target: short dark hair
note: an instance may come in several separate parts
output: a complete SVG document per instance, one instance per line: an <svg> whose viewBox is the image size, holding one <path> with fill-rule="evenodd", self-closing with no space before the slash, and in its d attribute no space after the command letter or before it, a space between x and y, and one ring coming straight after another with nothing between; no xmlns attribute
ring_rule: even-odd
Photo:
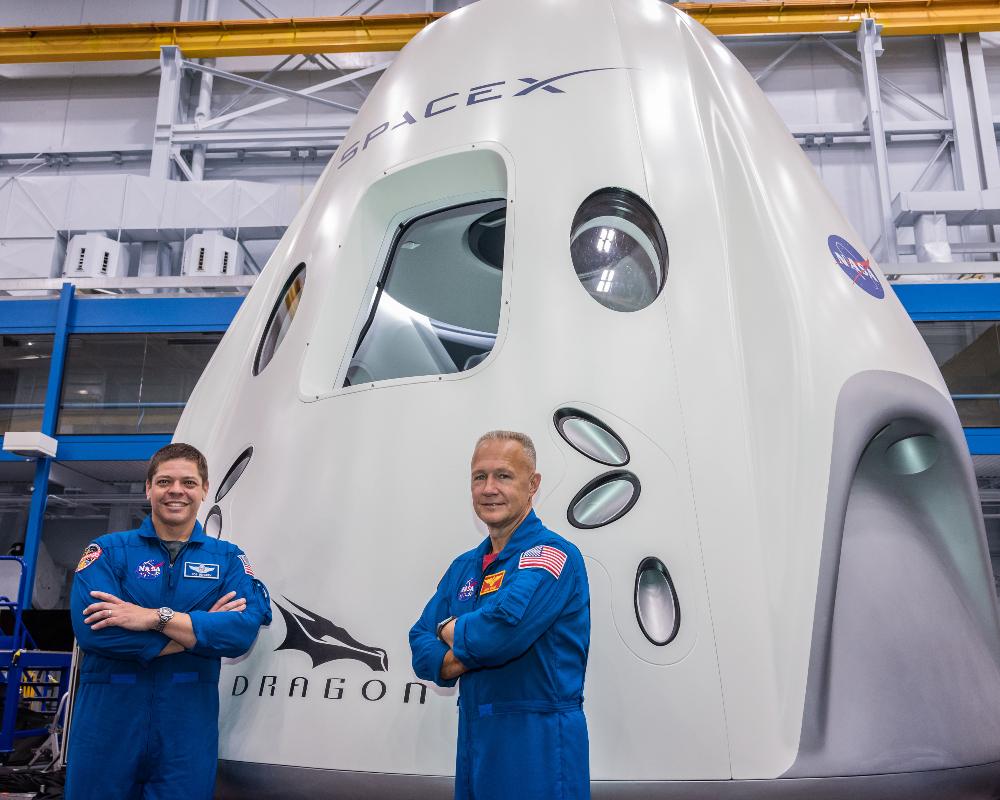
<svg viewBox="0 0 1000 800"><path fill-rule="evenodd" d="M191 461L195 464L203 484L207 486L208 482L208 467L206 458L199 450L190 444L182 443L171 443L158 450L152 457L149 463L147 471L146 482L150 484L158 468L164 461L179 459Z"/></svg>

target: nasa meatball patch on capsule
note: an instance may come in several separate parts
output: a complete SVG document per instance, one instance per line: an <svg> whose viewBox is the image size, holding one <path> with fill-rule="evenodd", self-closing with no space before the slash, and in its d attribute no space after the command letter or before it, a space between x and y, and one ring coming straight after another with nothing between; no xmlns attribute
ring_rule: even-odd
<svg viewBox="0 0 1000 800"><path fill-rule="evenodd" d="M883 299L885 294L884 289L870 264L870 259L866 259L845 239L836 235L829 235L828 240L828 247L835 261L852 282L867 293L878 299Z"/></svg>

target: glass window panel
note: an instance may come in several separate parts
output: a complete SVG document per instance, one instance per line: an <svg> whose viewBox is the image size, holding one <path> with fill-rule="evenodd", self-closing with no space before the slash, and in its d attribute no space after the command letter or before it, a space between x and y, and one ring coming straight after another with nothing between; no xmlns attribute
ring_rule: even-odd
<svg viewBox="0 0 1000 800"><path fill-rule="evenodd" d="M930 321L915 323L932 353L953 396L963 427L1000 427L1000 321Z"/></svg>
<svg viewBox="0 0 1000 800"><path fill-rule="evenodd" d="M10 431L37 431L41 428L53 343L53 335L0 335L0 434Z"/></svg>
<svg viewBox="0 0 1000 800"><path fill-rule="evenodd" d="M288 332L298 308L304 287L306 276L306 267L301 263L292 273L287 282L277 303L272 311L263 335L253 370L254 375L259 374L269 363Z"/></svg>
<svg viewBox="0 0 1000 800"><path fill-rule="evenodd" d="M637 617L642 631L649 641L658 646L666 645L676 637L680 622L680 611L673 585L667 569L661 561L654 557L648 557L641 563L637 572L634 603Z"/></svg>
<svg viewBox="0 0 1000 800"><path fill-rule="evenodd" d="M575 449L586 456L600 463L612 466L623 466L629 462L629 454L627 448L619 436L601 421L584 412L569 408L562 408L554 414L557 429L564 439Z"/></svg>
<svg viewBox="0 0 1000 800"><path fill-rule="evenodd" d="M597 528L612 523L626 514L637 502L641 488L638 478L631 472L624 470L617 470L600 475L587 484L573 499L568 510L568 521L576 527L587 529Z"/></svg>
<svg viewBox="0 0 1000 800"><path fill-rule="evenodd" d="M443 210L412 221L397 237L385 274L380 281L372 302L374 307L348 369L344 386L396 378L457 373L474 367L485 359L495 344L501 303L503 248L506 218L506 200L496 199Z"/></svg>
<svg viewBox="0 0 1000 800"><path fill-rule="evenodd" d="M637 196L620 189L605 189L594 193L582 203L573 220L570 239L571 258L579 280L590 295L602 305L615 311L630 312L645 308L659 295L666 277L668 260L667 245L661 226L651 208Z"/></svg>
<svg viewBox="0 0 1000 800"><path fill-rule="evenodd" d="M253 453L253 447L247 447L229 469L223 479L216 494L215 499L217 503L225 497L242 475L249 463Z"/></svg>
<svg viewBox="0 0 1000 800"><path fill-rule="evenodd" d="M207 536L218 539L221 537L223 529L223 519L221 510L219 506L215 504L212 508L206 518L204 529Z"/></svg>
<svg viewBox="0 0 1000 800"><path fill-rule="evenodd" d="M59 434L168 434L173 432L186 402L221 338L221 332L172 334L87 334L70 336L61 400L58 430Z"/></svg>

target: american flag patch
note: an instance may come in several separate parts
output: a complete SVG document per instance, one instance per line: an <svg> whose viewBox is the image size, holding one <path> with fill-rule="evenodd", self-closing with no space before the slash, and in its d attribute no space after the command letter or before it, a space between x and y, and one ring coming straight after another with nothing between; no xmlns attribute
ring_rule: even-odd
<svg viewBox="0 0 1000 800"><path fill-rule="evenodd" d="M550 546L540 545L523 552L520 557L518 565L519 569L530 568L539 568L544 569L558 579L567 559L566 554L560 550Z"/></svg>
<svg viewBox="0 0 1000 800"><path fill-rule="evenodd" d="M254 573L252 565L249 559L246 555L241 554L238 557L241 562L242 562L245 573L251 576L254 576Z"/></svg>

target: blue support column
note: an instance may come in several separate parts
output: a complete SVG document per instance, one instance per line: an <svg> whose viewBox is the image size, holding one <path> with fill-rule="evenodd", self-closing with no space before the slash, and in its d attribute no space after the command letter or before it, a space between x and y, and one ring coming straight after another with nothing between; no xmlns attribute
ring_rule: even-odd
<svg viewBox="0 0 1000 800"><path fill-rule="evenodd" d="M52 437L56 434L63 376L68 342L70 319L74 301L74 286L64 282L60 294L41 432ZM37 462L24 545L24 572L20 604L22 609L30 608L31 604L39 546L42 533L48 490L48 482L52 459L43 456Z"/></svg>

